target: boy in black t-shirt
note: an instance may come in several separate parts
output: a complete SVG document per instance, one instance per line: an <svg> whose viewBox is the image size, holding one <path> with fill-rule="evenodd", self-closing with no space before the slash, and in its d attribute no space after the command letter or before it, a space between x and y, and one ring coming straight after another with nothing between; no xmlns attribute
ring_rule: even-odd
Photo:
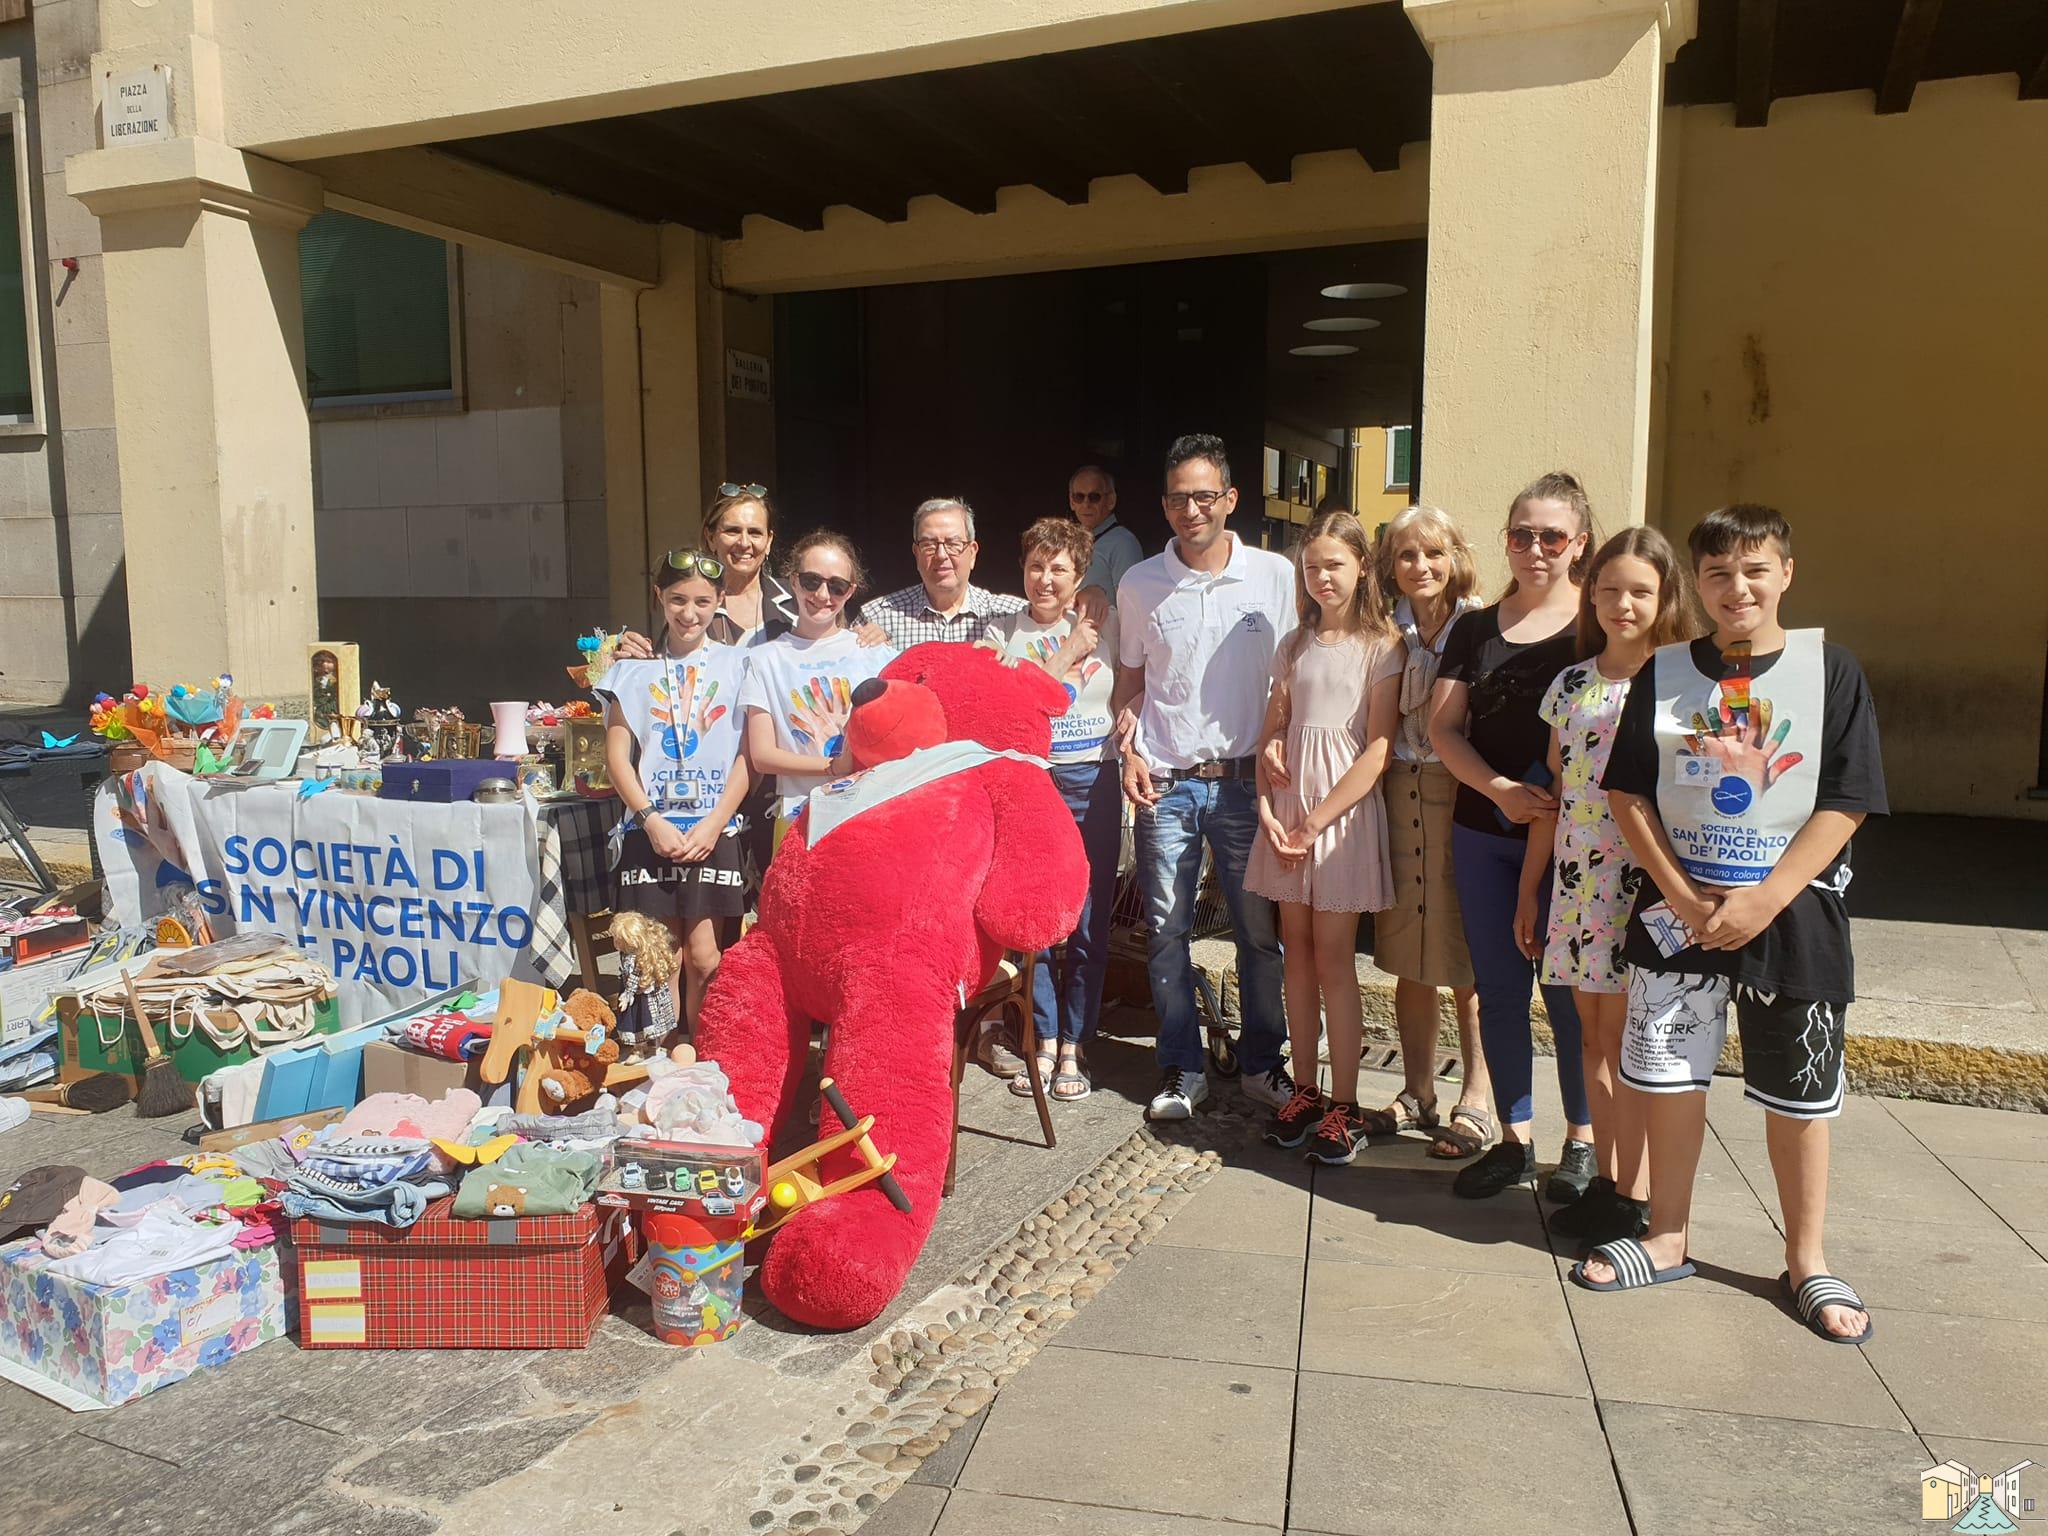
<svg viewBox="0 0 2048 1536"><path fill-rule="evenodd" d="M1745 1095L1766 1109L1767 1144L1785 1218L1787 1269L1780 1285L1803 1323L1829 1342L1865 1343L1873 1325L1856 1292L1826 1271L1823 1246L1829 1118L1841 1113L1845 1012L1854 992L1846 892L1850 837L1866 815L1887 812L1874 707L1857 660L1813 631L1784 631L1777 610L1793 576L1790 526L1773 508L1738 504L1708 515L1688 538L1702 601L1715 631L1710 638L1661 649L1633 681L1603 781L1614 817L1646 878L1625 938L1631 988L1620 1070L1624 1089L1648 1094L1651 1219L1646 1239L1601 1245L1571 1275L1589 1290L1624 1290L1692 1275L1686 1249L1692 1189L1705 1130L1706 1095L1733 1005L1744 1056Z"/></svg>

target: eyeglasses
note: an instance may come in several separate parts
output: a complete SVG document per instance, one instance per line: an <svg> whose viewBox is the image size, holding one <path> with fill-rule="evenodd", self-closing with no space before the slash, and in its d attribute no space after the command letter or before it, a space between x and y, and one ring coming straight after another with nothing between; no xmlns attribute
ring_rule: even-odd
<svg viewBox="0 0 2048 1536"><path fill-rule="evenodd" d="M714 583L721 581L725 573L725 565L716 558L695 550L670 550L666 557L666 563L671 569L700 575Z"/></svg>
<svg viewBox="0 0 2048 1536"><path fill-rule="evenodd" d="M957 538L948 539L924 538L913 541L913 549L917 554L929 557L938 555L942 551L947 555L957 557L968 548L969 540Z"/></svg>
<svg viewBox="0 0 2048 1536"><path fill-rule="evenodd" d="M1091 505L1104 501L1108 493L1100 491L1088 491L1070 490L1069 495L1070 502L1074 503Z"/></svg>
<svg viewBox="0 0 2048 1536"><path fill-rule="evenodd" d="M1206 512L1230 492L1226 491L1202 490L1191 492L1168 492L1163 499L1168 511L1185 511L1191 503Z"/></svg>
<svg viewBox="0 0 2048 1536"><path fill-rule="evenodd" d="M1537 529L1526 527L1517 527L1506 530L1506 542L1509 549L1518 553L1528 552L1539 541L1545 555L1556 555L1562 552L1576 536L1559 529L1551 528Z"/></svg>
<svg viewBox="0 0 2048 1536"><path fill-rule="evenodd" d="M745 495L755 497L765 496L768 490L765 486L757 483L739 484L727 482L718 486L718 495L722 497Z"/></svg>
<svg viewBox="0 0 2048 1536"><path fill-rule="evenodd" d="M795 581L806 592L815 594L822 590L828 591L833 599L843 599L853 590L854 584L851 580L834 576L830 577L814 571L804 571L796 574Z"/></svg>

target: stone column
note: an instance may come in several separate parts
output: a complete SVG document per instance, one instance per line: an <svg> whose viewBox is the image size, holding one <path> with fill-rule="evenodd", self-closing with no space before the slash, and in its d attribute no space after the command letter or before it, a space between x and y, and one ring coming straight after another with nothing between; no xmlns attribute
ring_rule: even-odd
<svg viewBox="0 0 2048 1536"><path fill-rule="evenodd" d="M1403 0L1434 61L1423 397L1423 498L1457 514L1480 552L1486 592L1497 591L1506 564L1498 533L1513 492L1538 474L1561 467L1581 476L1603 530L1643 521L1648 483L1657 172L1665 63L1694 30L1697 0Z"/></svg>
<svg viewBox="0 0 2048 1536"><path fill-rule="evenodd" d="M712 239L685 227L665 224L660 231L660 283L638 290L607 284L601 296L609 572L614 621L641 624L648 610L648 573L667 550L696 544L710 491L725 475L722 298L711 282Z"/></svg>
<svg viewBox="0 0 2048 1536"><path fill-rule="evenodd" d="M166 686L232 672L243 697L288 703L306 696L306 648L318 631L309 430L304 385L297 232L321 205L321 184L309 175L197 136L76 155L67 165L67 186L101 221L114 408L135 678ZM130 679L104 679L115 692Z"/></svg>

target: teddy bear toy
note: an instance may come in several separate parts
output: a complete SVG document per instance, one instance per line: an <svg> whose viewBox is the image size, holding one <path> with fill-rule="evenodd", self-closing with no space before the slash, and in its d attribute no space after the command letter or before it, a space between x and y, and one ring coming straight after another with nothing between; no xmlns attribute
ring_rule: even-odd
<svg viewBox="0 0 2048 1536"><path fill-rule="evenodd" d="M564 1040L554 1049L554 1064L540 1071L540 1087L544 1107L552 1113L567 1104L596 1095L605 1084L605 1068L620 1059L620 1046L612 1034L616 1022L612 1010L597 993L579 988L565 998L561 1008L567 1023L584 1034L584 1044L576 1045Z"/></svg>
<svg viewBox="0 0 2048 1536"><path fill-rule="evenodd" d="M950 1080L954 1020L963 1000L987 982L1004 951L1043 949L1071 933L1086 898L1087 867L1078 831L1046 769L1051 721L1068 707L1066 689L1037 665L1006 666L990 650L931 642L908 649L856 692L845 735L858 775L816 792L787 835L764 880L758 924L726 954L704 1003L696 1044L724 1068L741 1114L770 1128L793 1109L813 1025L830 1024L824 1069L861 1113L875 1116L874 1144L898 1156L894 1172L910 1208L902 1212L874 1184L802 1209L775 1234L760 1272L764 1295L792 1319L817 1328L850 1329L875 1319L898 1292L931 1229L947 1170L954 1108ZM862 1166L850 1148L826 1158L821 1177L834 1180Z"/></svg>

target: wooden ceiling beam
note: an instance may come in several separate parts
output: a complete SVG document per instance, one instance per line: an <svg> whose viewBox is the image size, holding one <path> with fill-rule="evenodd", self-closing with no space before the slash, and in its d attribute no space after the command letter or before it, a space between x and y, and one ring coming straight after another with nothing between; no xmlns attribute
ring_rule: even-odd
<svg viewBox="0 0 2048 1536"><path fill-rule="evenodd" d="M1210 78L1203 59L1187 37L1159 37L1128 46L1130 66L1152 90L1164 98L1195 131L1193 138L1199 145L1191 157L1196 164L1248 163L1268 184L1290 181L1292 152L1266 138L1247 145L1259 126L1254 114L1235 105L1235 98ZM1241 82L1231 82L1233 92Z"/></svg>
<svg viewBox="0 0 2048 1536"><path fill-rule="evenodd" d="M737 236L744 210L668 178L649 176L552 136L558 130L531 130L518 133L453 141L434 146L438 150L540 186L582 198L650 222L678 222L709 233Z"/></svg>
<svg viewBox="0 0 2048 1536"><path fill-rule="evenodd" d="M1129 72L1117 64L1110 50L1093 49L1055 56L1063 83L1071 87L1066 101L1056 100L1040 86L1040 109L1059 115L1072 115L1081 131L1095 135L1104 145L1117 145L1122 153L1105 156L1100 174L1133 173L1162 195L1175 195L1187 192L1190 157L1185 139L1173 131L1173 125L1133 97Z"/></svg>
<svg viewBox="0 0 2048 1536"><path fill-rule="evenodd" d="M831 187L831 200L859 209L886 223L906 218L908 197L923 189L904 175L900 161L895 166L866 152L871 136L846 129L842 120L833 122L829 95L819 91L799 103L786 96L754 98L724 103L720 111L760 150L781 164L802 163L812 168L812 180Z"/></svg>
<svg viewBox="0 0 2048 1536"><path fill-rule="evenodd" d="M1403 134L1394 102L1381 86L1390 61L1375 57L1368 42L1358 35L1360 12L1344 11L1301 16L1288 23L1305 44L1291 51L1280 49L1265 29L1247 30L1246 42L1296 85L1300 95L1293 104L1304 105L1328 142L1314 147L1356 149L1376 172L1397 170Z"/></svg>
<svg viewBox="0 0 2048 1536"><path fill-rule="evenodd" d="M1902 113L1909 109L1916 88L1922 76L1941 12L1942 0L1905 0L1883 79L1877 91L1876 111L1880 114Z"/></svg>
<svg viewBox="0 0 2048 1536"><path fill-rule="evenodd" d="M1103 149L1089 144L1070 126L1066 108L1048 98L1041 83L1030 76L1031 69L1048 61L1037 59L1022 62L975 66L960 83L969 115L995 125L999 142L1009 146L1008 159L1027 163L1033 170L1024 179L1066 202L1083 204L1088 198L1088 183L1097 175L1116 173L1099 158Z"/></svg>
<svg viewBox="0 0 2048 1536"><path fill-rule="evenodd" d="M844 200L834 190L809 178L789 174L738 131L727 129L713 107L691 109L644 114L622 122L636 138L635 162L661 168L701 183L748 213L763 214L800 230L814 231L822 228L824 207Z"/></svg>
<svg viewBox="0 0 2048 1536"><path fill-rule="evenodd" d="M1737 23L1735 105L1737 127L1761 127L1767 124L1771 101L1778 0L1740 0Z"/></svg>
<svg viewBox="0 0 2048 1536"><path fill-rule="evenodd" d="M995 213L998 204L995 179L961 152L953 135L934 132L898 100L898 81L885 80L844 84L813 94L833 112L845 114L833 127L865 142L884 141L886 157L901 160L905 179L915 187L915 194L937 195L968 212L979 214Z"/></svg>

